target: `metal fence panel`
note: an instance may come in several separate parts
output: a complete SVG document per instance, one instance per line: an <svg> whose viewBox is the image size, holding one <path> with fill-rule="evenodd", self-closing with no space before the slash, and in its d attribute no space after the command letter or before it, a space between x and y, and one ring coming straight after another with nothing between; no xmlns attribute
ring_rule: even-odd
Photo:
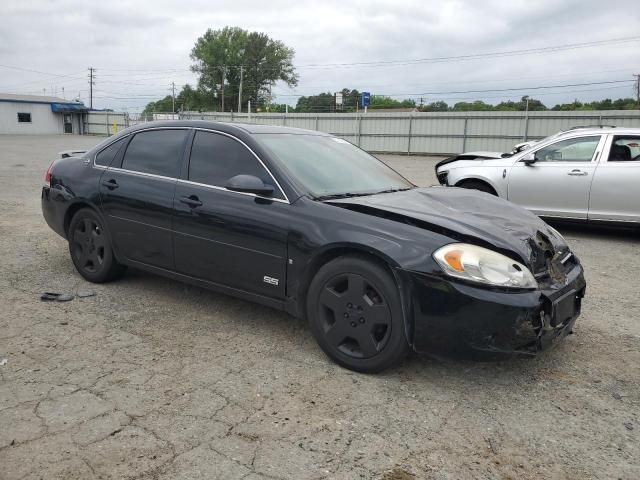
<svg viewBox="0 0 640 480"><path fill-rule="evenodd" d="M368 151L385 153L446 154L483 150L494 151L506 151L525 139L538 139L577 125L616 125L620 127L640 127L640 110L627 111L582 111L560 112L554 111L526 112L439 112L383 113L374 111L354 113L274 113L184 112L180 114L180 119L198 119L221 122L252 123L302 128L330 133L346 139ZM117 112L91 112L88 116L88 133L111 134L127 125L142 121ZM154 114L154 119L161 119L163 114Z"/></svg>

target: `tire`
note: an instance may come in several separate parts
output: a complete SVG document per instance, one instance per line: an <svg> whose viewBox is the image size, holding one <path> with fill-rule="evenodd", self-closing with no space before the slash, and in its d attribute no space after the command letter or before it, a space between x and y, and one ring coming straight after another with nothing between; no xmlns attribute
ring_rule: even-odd
<svg viewBox="0 0 640 480"><path fill-rule="evenodd" d="M93 209L85 208L78 211L71 220L68 232L69 251L75 267L82 277L93 283L102 283L114 280L122 276L126 268L117 262L113 253L109 237L98 214Z"/></svg>
<svg viewBox="0 0 640 480"><path fill-rule="evenodd" d="M462 188L473 189L481 191L492 195L497 196L497 194L493 188L488 184L482 181L474 180L467 180L458 185Z"/></svg>
<svg viewBox="0 0 640 480"><path fill-rule="evenodd" d="M378 372L396 365L408 354L410 348L406 338L400 295L394 278L384 267L364 256L348 255L334 259L321 267L311 282L307 297L307 315L312 333L322 350L335 362L348 369L365 373Z"/></svg>

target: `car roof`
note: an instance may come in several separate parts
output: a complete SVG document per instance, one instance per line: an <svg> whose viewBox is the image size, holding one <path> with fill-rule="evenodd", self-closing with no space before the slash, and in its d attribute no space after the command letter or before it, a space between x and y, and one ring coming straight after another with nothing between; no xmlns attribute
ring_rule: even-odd
<svg viewBox="0 0 640 480"><path fill-rule="evenodd" d="M306 135L329 136L326 132L289 127L270 125L264 125L247 123L216 122L201 120L169 120L167 121L155 121L142 123L126 129L129 132L151 128L183 127L200 128L219 130L224 132L231 133L240 131L245 133L254 134L289 134Z"/></svg>
<svg viewBox="0 0 640 480"><path fill-rule="evenodd" d="M554 135L561 136L575 134L604 134L627 135L631 134L636 135L640 135L640 128L621 127L609 126L585 126L583 127L573 127L570 129L561 131Z"/></svg>

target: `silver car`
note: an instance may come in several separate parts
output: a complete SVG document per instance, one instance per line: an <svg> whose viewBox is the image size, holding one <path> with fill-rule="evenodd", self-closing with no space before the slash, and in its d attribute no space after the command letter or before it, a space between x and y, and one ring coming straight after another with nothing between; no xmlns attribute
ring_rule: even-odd
<svg viewBox="0 0 640 480"><path fill-rule="evenodd" d="M540 216L603 222L636 222L640 227L640 129L605 127L591 127L568 130L536 142L519 151L509 153L483 152L466 153L443 160L436 165L436 172L439 182L444 185L476 189L505 198L526 208Z"/></svg>

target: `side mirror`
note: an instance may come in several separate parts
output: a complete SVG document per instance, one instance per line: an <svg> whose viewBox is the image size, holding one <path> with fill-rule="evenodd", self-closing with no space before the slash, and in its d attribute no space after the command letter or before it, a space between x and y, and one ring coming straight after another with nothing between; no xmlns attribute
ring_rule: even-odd
<svg viewBox="0 0 640 480"><path fill-rule="evenodd" d="M250 193L268 197L273 195L274 190L273 186L265 185L263 181L257 177L250 175L236 175L227 181L225 187L229 190L244 193Z"/></svg>
<svg viewBox="0 0 640 480"><path fill-rule="evenodd" d="M525 164L526 166L530 166L534 164L538 161L535 155L535 153L531 152L527 154L519 161Z"/></svg>

